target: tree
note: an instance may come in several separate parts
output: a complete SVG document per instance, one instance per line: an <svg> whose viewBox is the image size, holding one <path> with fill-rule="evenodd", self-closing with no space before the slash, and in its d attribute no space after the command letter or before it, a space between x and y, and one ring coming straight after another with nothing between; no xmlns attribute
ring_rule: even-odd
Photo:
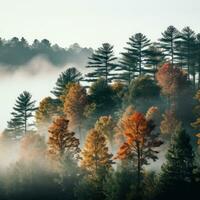
<svg viewBox="0 0 200 200"><path fill-rule="evenodd" d="M141 76L136 79L132 81L128 88L128 91L124 97L124 104L127 105L135 105L138 109L138 107L146 110L149 106L152 106L152 102L159 100L160 94L160 89L158 85L156 85L155 81L154 81L148 76Z"/></svg>
<svg viewBox="0 0 200 200"><path fill-rule="evenodd" d="M105 79L101 78L92 84L89 90L89 94L88 97L90 105L95 105L93 111L90 115L89 120L91 120L92 124L94 124L99 117L102 116L106 115L110 115L115 111L116 107L116 103L114 98L115 96L113 90L111 86L107 84Z"/></svg>
<svg viewBox="0 0 200 200"><path fill-rule="evenodd" d="M68 68L68 69L60 74L58 79L57 80L56 85L51 93L55 95L57 98L61 98L62 100L62 96L66 94L68 89L68 85L71 83L79 83L82 79L82 74L75 68Z"/></svg>
<svg viewBox="0 0 200 200"><path fill-rule="evenodd" d="M187 86L189 86L189 82L187 81L187 77L186 73L182 70L176 67L172 67L172 65L168 64L164 64L158 71L156 75L156 80L157 78L158 83L162 90L162 93L167 96L169 101L173 103L175 103L175 100L186 87Z"/></svg>
<svg viewBox="0 0 200 200"><path fill-rule="evenodd" d="M116 58L117 59L114 55L113 50L113 46L108 43L103 43L101 47L96 50L89 59L88 66L85 67L90 68L94 70L86 75L86 81L92 82L96 81L100 78L104 78L106 82L107 83L111 81L113 77L112 76L111 71L115 69L117 65L115 62Z"/></svg>
<svg viewBox="0 0 200 200"><path fill-rule="evenodd" d="M182 194L186 192L188 188L188 184L192 182L193 176L194 162L194 155L191 144L190 143L190 139L189 135L185 132L185 130L180 127L179 127L173 135L169 150L168 151L166 157L166 161L162 166L162 170L160 178L160 186L161 192L164 192L164 198L166 194L168 198L170 195L177 196L175 195L180 196L186 197Z"/></svg>
<svg viewBox="0 0 200 200"><path fill-rule="evenodd" d="M195 47L196 53L195 54L196 66L196 70L198 74L198 89L200 86L200 33L196 35L196 43Z"/></svg>
<svg viewBox="0 0 200 200"><path fill-rule="evenodd" d="M149 164L147 160L152 159L154 162L158 157L155 155L159 152L154 149L155 147L159 147L162 143L158 138L158 134L153 133L153 131L155 127L153 120L147 120L143 114L138 112L134 112L134 113L125 119L127 120L123 122L122 127L123 134L125 138L125 141L120 148L117 154L116 158L120 159L121 160L125 159L129 159L132 161L134 166L136 163L137 169L137 183L138 193L141 186L141 178L143 166Z"/></svg>
<svg viewBox="0 0 200 200"><path fill-rule="evenodd" d="M155 75L157 71L159 66L163 63L165 59L164 60L164 55L156 43L155 43L150 46L149 47L147 51L146 65L145 65L148 69L145 70L147 74L148 73L153 74L154 79L155 77Z"/></svg>
<svg viewBox="0 0 200 200"><path fill-rule="evenodd" d="M136 34L129 38L129 42L127 42L127 43L129 47L127 47L124 49L128 52L122 53L123 57L123 59L127 65L123 70L127 71L127 67L128 67L128 71L131 72L130 70L134 71L136 70L141 76L143 69L143 65L145 61L147 54L147 49L150 45L151 44L149 39L144 35L141 33L136 33ZM129 71L129 67L131 67L130 69Z"/></svg>
<svg viewBox="0 0 200 200"><path fill-rule="evenodd" d="M59 104L57 99L53 99L50 97L45 97L40 103L35 115L36 120L36 124L39 132L42 133L46 133L48 132L47 128L50 124L52 121L53 117L57 115L62 114L60 107L57 105Z"/></svg>
<svg viewBox="0 0 200 200"><path fill-rule="evenodd" d="M120 63L116 69L115 69L118 73L116 77L116 79L118 79L128 84L128 85L132 82L130 81L136 77L137 77L137 64L136 59L129 51L127 52L120 53L122 54L122 58L120 59Z"/></svg>
<svg viewBox="0 0 200 200"><path fill-rule="evenodd" d="M33 116L33 112L37 109L35 106L35 101L33 101L31 100L32 96L29 92L25 91L24 92L20 94L16 101L16 103L14 107L13 108L14 112L11 113L11 114L13 118L8 123L8 128L13 134L16 129L18 134L19 131L22 131L21 134L26 134L26 133L28 129L32 124L28 124L30 118L31 119Z"/></svg>
<svg viewBox="0 0 200 200"><path fill-rule="evenodd" d="M99 178L103 177L102 172L105 175L111 168L113 163L112 159L111 159L113 155L109 153L107 145L107 141L105 135L101 132L100 131L95 129L92 129L88 132L87 137L84 146L84 147L81 153L82 157L81 164L82 168L86 170L91 178L97 181Z"/></svg>
<svg viewBox="0 0 200 200"><path fill-rule="evenodd" d="M198 90L195 96L195 99L198 101L198 105L195 106L194 111L196 115L197 116L196 121L191 124L194 129L199 130L200 130L200 117L199 113L200 109L199 102L200 104L200 90ZM198 140L198 144L200 144L200 140L199 137L200 139L200 134L199 133L197 134Z"/></svg>
<svg viewBox="0 0 200 200"><path fill-rule="evenodd" d="M78 131L80 135L80 139L82 139L81 136L81 131L83 123L85 118L84 114L85 108L87 104L87 96L85 88L84 88L79 84L74 84L70 86L68 93L65 98L64 105L64 112L69 120L69 124L71 129L76 130Z"/></svg>
<svg viewBox="0 0 200 200"><path fill-rule="evenodd" d="M109 200L120 200L125 199L123 200L131 199L130 196L132 197L132 195L135 183L137 177L135 171L129 169L126 164L126 167L117 166L117 169L107 176L105 181L104 184L104 193L106 198L104 199ZM135 199L135 194L134 197Z"/></svg>
<svg viewBox="0 0 200 200"><path fill-rule="evenodd" d="M169 109L168 111L167 109L163 115L162 114L163 118L163 119L160 124L160 130L163 135L164 136L168 138L168 137L171 138L171 134L174 133L174 132L179 124L181 123L177 120L176 115L173 109Z"/></svg>
<svg viewBox="0 0 200 200"><path fill-rule="evenodd" d="M112 150L113 150L113 145L114 145L113 143L116 125L116 124L112 118L111 116L101 116L97 121L95 125L95 130L96 130L103 133L106 137L110 145Z"/></svg>
<svg viewBox="0 0 200 200"><path fill-rule="evenodd" d="M173 69L174 65L174 64L176 60L176 44L177 42L180 38L180 34L178 30L173 26L169 26L162 34L162 38L159 39L160 43L160 46L162 50L163 48L163 52L166 58L168 58L172 66Z"/></svg>
<svg viewBox="0 0 200 200"><path fill-rule="evenodd" d="M190 74L192 74L193 78L193 84L195 87L195 76L196 72L195 67L195 60L194 62L195 54L195 40L196 38L195 33L194 31L189 28L191 27L185 27L182 31L180 36L181 40L177 43L179 43L179 50L178 54L181 58L181 64L187 68L188 76L189 80L190 78Z"/></svg>
<svg viewBox="0 0 200 200"><path fill-rule="evenodd" d="M68 127L69 121L64 118L66 117L60 116L58 117L56 117L52 124L49 128L49 132L48 149L48 153L51 159L52 158L53 160L60 161L60 163L63 159L68 158L72 159L73 160L79 158L79 154L80 150L79 145L79 140L75 137L75 133L68 130Z"/></svg>

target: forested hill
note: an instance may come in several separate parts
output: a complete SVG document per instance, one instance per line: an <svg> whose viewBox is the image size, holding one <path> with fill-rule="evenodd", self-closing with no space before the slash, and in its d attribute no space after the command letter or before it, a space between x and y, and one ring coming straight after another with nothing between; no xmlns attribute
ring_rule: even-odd
<svg viewBox="0 0 200 200"><path fill-rule="evenodd" d="M32 44L29 44L26 39L22 37L21 39L20 39L16 37L11 38L13 39L7 40L0 38L0 67L6 66L7 68L12 70L27 63L32 59L37 56L43 56L50 61L53 65L58 66L62 66L68 64L73 64L76 66L81 66L86 64L87 62L88 56L90 56L93 52L92 48L83 48L79 46L80 45L76 43L72 45L68 48L63 48L59 46L56 44L51 44L50 40L44 39L40 41L36 39L34 40Z"/></svg>

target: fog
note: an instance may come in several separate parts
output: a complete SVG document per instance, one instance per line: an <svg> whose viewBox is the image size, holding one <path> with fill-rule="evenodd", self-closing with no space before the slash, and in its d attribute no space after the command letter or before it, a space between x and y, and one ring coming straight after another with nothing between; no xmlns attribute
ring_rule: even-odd
<svg viewBox="0 0 200 200"><path fill-rule="evenodd" d="M21 66L19 69L14 72L9 71L6 66L0 66L0 90L1 94L0 101L0 132L6 128L7 122L10 119L13 105L15 104L15 101L19 94L25 90L29 91L33 95L33 100L37 100L37 106L40 100L47 96L53 96L50 92L54 86L57 79L60 73L68 67L72 66L62 67L56 67L52 65L52 64L42 57L37 57L32 60L25 66Z"/></svg>

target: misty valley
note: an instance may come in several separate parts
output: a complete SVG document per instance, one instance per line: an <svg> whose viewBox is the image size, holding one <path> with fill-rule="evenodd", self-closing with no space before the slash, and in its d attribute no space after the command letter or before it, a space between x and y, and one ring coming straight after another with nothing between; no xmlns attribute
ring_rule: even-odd
<svg viewBox="0 0 200 200"><path fill-rule="evenodd" d="M200 187L200 63L200 34L196 33L188 26L180 30L173 26L168 26L156 41L152 41L145 35L141 33L135 33L128 39L122 52L116 55L114 45L104 42L97 48L82 48L76 43L67 48L62 48L46 39L36 40L31 44L24 38L0 39L0 88L1 92L0 135L0 200L7 200L110 200L144 200L187 199L198 199Z"/></svg>

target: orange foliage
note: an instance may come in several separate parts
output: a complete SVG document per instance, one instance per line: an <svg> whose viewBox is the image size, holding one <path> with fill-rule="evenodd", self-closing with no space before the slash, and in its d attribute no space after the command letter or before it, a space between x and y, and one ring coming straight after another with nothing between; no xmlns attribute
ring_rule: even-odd
<svg viewBox="0 0 200 200"><path fill-rule="evenodd" d="M91 129L88 134L86 140L83 150L81 153L82 156L81 165L84 169L91 173L92 176L96 176L99 170L103 169L101 168L107 169L107 170L111 168L112 163L113 163L111 159L112 158L112 154L109 154L105 135L101 132L97 130L93 129Z"/></svg>
<svg viewBox="0 0 200 200"><path fill-rule="evenodd" d="M158 71L156 75L156 78L158 82L162 89L163 94L169 96L173 96L182 89L186 86L187 82L187 74L182 70L176 67L176 68L169 64L164 64Z"/></svg>
<svg viewBox="0 0 200 200"><path fill-rule="evenodd" d="M87 104L87 96L85 88L84 88L79 84L72 84L70 87L68 92L65 98L64 105L64 112L66 115L70 122L70 128L74 130L76 129L80 129L82 124L82 122L84 119L84 114L85 108Z"/></svg>
<svg viewBox="0 0 200 200"><path fill-rule="evenodd" d="M157 139L158 135L152 134L152 132L155 127L155 126L152 120L147 120L143 114L138 112L135 112L129 116L122 124L123 134L126 140L120 148L117 154L117 158L122 159L128 158L133 159L135 156L138 160L139 158L140 165L147 164L147 159L152 158L150 159L156 160L157 158L156 153L159 153L151 148L160 146L162 143L161 141ZM146 152L149 151L149 153Z"/></svg>
<svg viewBox="0 0 200 200"><path fill-rule="evenodd" d="M49 156L54 159L58 160L65 156L69 156L73 158L79 158L79 154L80 150L79 145L79 140L75 137L75 133L68 130L68 127L69 121L64 118L66 117L59 116L61 117L56 117L52 124L49 128L49 132L48 149Z"/></svg>

